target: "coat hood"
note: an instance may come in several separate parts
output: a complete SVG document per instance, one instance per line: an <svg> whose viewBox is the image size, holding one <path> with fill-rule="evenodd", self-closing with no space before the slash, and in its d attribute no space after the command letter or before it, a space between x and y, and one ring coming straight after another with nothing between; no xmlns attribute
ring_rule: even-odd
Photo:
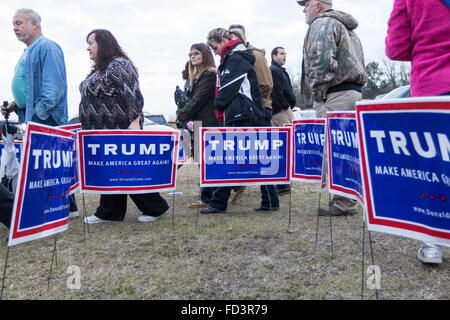
<svg viewBox="0 0 450 320"><path fill-rule="evenodd" d="M266 50L264 49L257 48L252 45L249 43L247 43L247 49L254 51L257 51L261 53L265 56L266 54Z"/></svg>
<svg viewBox="0 0 450 320"><path fill-rule="evenodd" d="M226 44L222 52L222 55L221 64L225 58L234 54L237 54L241 56L245 59L247 60L253 65L255 61L255 57L253 53L241 43L237 40L232 40Z"/></svg>
<svg viewBox="0 0 450 320"><path fill-rule="evenodd" d="M316 18L318 19L322 17L331 17L336 19L345 25L349 30L353 30L357 28L358 24L358 21L352 16L351 15L341 11L335 10L329 10L324 12L319 16Z"/></svg>

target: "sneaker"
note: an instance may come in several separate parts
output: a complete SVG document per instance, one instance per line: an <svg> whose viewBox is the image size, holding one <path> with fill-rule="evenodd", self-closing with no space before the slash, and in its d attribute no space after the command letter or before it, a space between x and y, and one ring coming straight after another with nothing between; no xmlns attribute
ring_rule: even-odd
<svg viewBox="0 0 450 320"><path fill-rule="evenodd" d="M257 212L262 211L278 211L279 209L279 207L265 208L267 207L260 207L252 209Z"/></svg>
<svg viewBox="0 0 450 320"><path fill-rule="evenodd" d="M77 211L69 211L69 218L74 218L79 216L79 212Z"/></svg>
<svg viewBox="0 0 450 320"><path fill-rule="evenodd" d="M90 215L92 216L88 216L83 219L83 222L87 224L92 224L104 222L108 222L108 220L101 219L94 215Z"/></svg>
<svg viewBox="0 0 450 320"><path fill-rule="evenodd" d="M242 195L246 188L245 186L241 186L235 193L233 199L232 197L231 203L234 204L237 202Z"/></svg>
<svg viewBox="0 0 450 320"><path fill-rule="evenodd" d="M189 204L188 205L189 208L206 208L208 207L208 203L203 202L200 200L193 202Z"/></svg>
<svg viewBox="0 0 450 320"><path fill-rule="evenodd" d="M443 263L442 262L442 249L440 246L427 243L423 242L421 247L419 249L417 254L417 258L424 263L437 264Z"/></svg>
<svg viewBox="0 0 450 320"><path fill-rule="evenodd" d="M203 214L211 214L226 213L226 211L222 211L209 207L206 208L201 210L200 213Z"/></svg>
<svg viewBox="0 0 450 320"><path fill-rule="evenodd" d="M165 214L170 211L170 207L169 209L165 211L165 212L158 216L154 216L146 215L142 214L142 215L138 217L138 221L143 222L152 222L156 221Z"/></svg>

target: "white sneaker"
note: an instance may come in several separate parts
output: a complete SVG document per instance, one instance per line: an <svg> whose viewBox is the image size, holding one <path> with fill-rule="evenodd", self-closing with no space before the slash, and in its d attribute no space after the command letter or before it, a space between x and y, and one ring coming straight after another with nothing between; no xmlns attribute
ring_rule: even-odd
<svg viewBox="0 0 450 320"><path fill-rule="evenodd" d="M77 211L69 211L69 218L74 218L79 216L79 212Z"/></svg>
<svg viewBox="0 0 450 320"><path fill-rule="evenodd" d="M108 220L105 220L101 219L94 215L90 215L92 216L88 216L83 219L83 222L87 224L92 224L104 222L108 222Z"/></svg>
<svg viewBox="0 0 450 320"><path fill-rule="evenodd" d="M165 211L165 212L160 215L155 217L155 216L146 215L142 215L138 217L138 221L143 222L152 222L156 221L165 214L170 211L170 207L169 209Z"/></svg>
<svg viewBox="0 0 450 320"><path fill-rule="evenodd" d="M417 254L417 258L421 261L425 263L438 264L442 263L442 249L440 246L431 244L429 243L422 242L422 246L419 249Z"/></svg>

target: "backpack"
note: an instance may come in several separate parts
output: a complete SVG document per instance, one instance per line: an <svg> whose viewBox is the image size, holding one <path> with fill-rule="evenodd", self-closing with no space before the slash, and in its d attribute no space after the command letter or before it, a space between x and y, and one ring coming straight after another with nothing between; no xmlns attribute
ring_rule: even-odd
<svg viewBox="0 0 450 320"><path fill-rule="evenodd" d="M190 102L191 100L191 99L187 94L187 93L178 87L177 85L174 93L174 97L175 103L178 107L180 109L184 108L186 104Z"/></svg>

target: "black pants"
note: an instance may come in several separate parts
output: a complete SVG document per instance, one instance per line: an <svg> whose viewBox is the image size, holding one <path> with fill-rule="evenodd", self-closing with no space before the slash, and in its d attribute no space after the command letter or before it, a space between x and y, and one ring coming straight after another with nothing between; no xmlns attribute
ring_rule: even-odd
<svg viewBox="0 0 450 320"><path fill-rule="evenodd" d="M100 204L95 214L99 219L114 221L123 221L126 215L127 203L127 199L128 195L124 194L112 195L104 195L102 194L100 198ZM129 195L138 208L143 214L156 217L167 211L169 207L165 199L161 197L159 193L147 193L145 194L131 194Z"/></svg>
<svg viewBox="0 0 450 320"><path fill-rule="evenodd" d="M4 185L0 183L0 222L6 226L8 229L10 226L12 213L14 201L14 196Z"/></svg>

